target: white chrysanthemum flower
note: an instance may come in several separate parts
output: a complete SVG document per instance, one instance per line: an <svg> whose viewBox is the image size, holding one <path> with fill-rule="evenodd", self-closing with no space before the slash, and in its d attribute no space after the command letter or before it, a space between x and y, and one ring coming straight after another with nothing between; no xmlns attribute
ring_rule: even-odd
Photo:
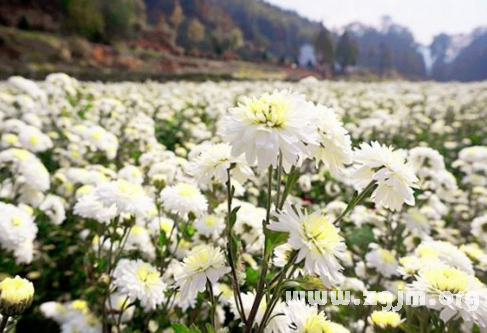
<svg viewBox="0 0 487 333"><path fill-rule="evenodd" d="M80 313L61 324L61 333L76 333L80 332L87 333L102 333L102 325L99 319L95 317L92 313L84 314Z"/></svg>
<svg viewBox="0 0 487 333"><path fill-rule="evenodd" d="M166 291L166 285L163 281L157 269L151 265L139 259L135 260L122 259L119 262L113 273L113 283L117 288L120 293L129 296L131 301L139 300L142 306L147 310L151 309L153 310L165 300L164 292Z"/></svg>
<svg viewBox="0 0 487 333"><path fill-rule="evenodd" d="M311 104L301 95L287 91L275 91L271 94L265 93L259 97L245 98L237 107L230 109L230 114L224 118L220 131L221 135L232 147L232 155L237 156L244 154L249 165L257 165L261 171L271 165L275 167L278 163L278 156L281 152L283 159L283 164L286 170L297 163L299 159L308 156L307 144L318 144L318 136L315 130L316 126Z"/></svg>
<svg viewBox="0 0 487 333"><path fill-rule="evenodd" d="M267 324L264 330L265 333L285 333L289 332L289 323L287 318L283 316L284 306L282 302L278 301L273 310L270 319ZM247 293L242 293L241 298L243 306L243 311L246 317L248 317L250 313L254 303L256 295L255 292L249 292ZM261 325L265 312L267 308L267 301L265 297L263 297L258 307L257 312L255 316L254 325ZM235 304L233 296L230 300L231 309L234 314L237 318L240 318L240 315Z"/></svg>
<svg viewBox="0 0 487 333"><path fill-rule="evenodd" d="M130 166L126 166L120 170L119 169L118 175L119 179L123 179L132 183L141 184L143 183L144 179L144 175L141 170L137 167L132 165L128 165Z"/></svg>
<svg viewBox="0 0 487 333"><path fill-rule="evenodd" d="M327 318L324 312L319 312L317 306L309 306L304 301L292 300L287 305L284 310L285 317L287 318L289 324L289 328L288 332L303 333L311 332L324 333L334 332L332 324Z"/></svg>
<svg viewBox="0 0 487 333"><path fill-rule="evenodd" d="M448 242L444 241L433 241L429 240L423 242L416 248L415 253L418 257L423 258L427 258L433 260L439 260L445 264L449 266L457 268L462 270L470 274L474 274L472 262L466 254L462 252L459 248L452 244Z"/></svg>
<svg viewBox="0 0 487 333"><path fill-rule="evenodd" d="M121 179L116 181L102 184L95 189L94 194L103 205L107 207L114 205L117 209L117 215L124 214L134 215L138 217L145 217L154 205L153 201L147 196L143 188L140 184L134 183Z"/></svg>
<svg viewBox="0 0 487 333"><path fill-rule="evenodd" d="M341 270L343 269L337 259L344 256L346 249L343 238L339 234L339 229L334 226L327 218L318 213L307 215L296 213L290 205L287 205L284 211L278 214L278 222L273 221L269 224L268 228L272 230L289 233L288 242L294 250L299 251L296 262L305 261L305 272L319 275L326 287L330 288L332 285L337 283L342 277Z"/></svg>
<svg viewBox="0 0 487 333"><path fill-rule="evenodd" d="M23 148L33 152L42 152L48 149L52 148L53 144L52 140L38 129L34 126L24 125L19 133L19 141Z"/></svg>
<svg viewBox="0 0 487 333"><path fill-rule="evenodd" d="M396 312L392 311L381 311L377 310L372 312L372 314L368 317L368 321L370 325L376 328L383 330L393 330L401 325L405 320L401 319L400 315Z"/></svg>
<svg viewBox="0 0 487 333"><path fill-rule="evenodd" d="M38 191L43 192L49 189L50 185L50 176L48 171L38 158L33 154L26 150L12 148L0 152L0 166L12 164L12 173L18 173L16 180L18 183L25 184L24 187L27 186Z"/></svg>
<svg viewBox="0 0 487 333"><path fill-rule="evenodd" d="M209 184L213 181L225 184L228 180L228 170L233 163L234 166L230 174L241 183L253 176L253 172L242 157L232 157L230 144L222 143L207 147L196 157L194 161L190 166L190 172L200 184Z"/></svg>
<svg viewBox="0 0 487 333"><path fill-rule="evenodd" d="M415 201L413 188L417 187L415 184L418 180L411 167L405 163L405 159L403 154L392 149L394 148L382 145L377 142L372 142L371 144L363 143L360 145L360 149L356 149L354 153L354 161L359 166L353 176L355 183L358 188L363 188L372 181L377 182L377 187L372 195L376 203L392 210L400 210L404 203L413 206Z"/></svg>
<svg viewBox="0 0 487 333"><path fill-rule="evenodd" d="M474 218L471 224L471 234L476 237L482 242L487 245L487 214L485 215Z"/></svg>
<svg viewBox="0 0 487 333"><path fill-rule="evenodd" d="M423 236L430 235L432 226L431 222L431 218L426 214L427 208L426 206L421 209L413 208L409 208L404 215L405 220L407 229L414 234L419 236Z"/></svg>
<svg viewBox="0 0 487 333"><path fill-rule="evenodd" d="M398 267L398 263L395 256L395 253L389 250L382 248L378 246L374 246L371 251L367 253L365 257L367 265L375 269L382 275L386 277L390 277L396 274Z"/></svg>
<svg viewBox="0 0 487 333"><path fill-rule="evenodd" d="M416 275L419 271L427 267L438 265L441 261L437 258L433 257L418 257L414 255L409 255L411 256L406 256L399 259L399 263L400 265L398 269L398 273L405 277L412 277Z"/></svg>
<svg viewBox="0 0 487 333"><path fill-rule="evenodd" d="M478 324L483 330L487 330L487 287L474 276L460 269L440 265L435 267L428 268L421 271L414 282L408 286L408 290L415 291L424 292L426 296L425 301L425 305L429 308L440 311L440 317L442 321L447 322L454 318L459 317L463 318L466 322ZM467 298L466 293L473 292L477 293L479 300L478 308L475 311L471 303L467 302ZM449 305L440 303L440 294L445 296L449 293L453 298Z"/></svg>
<svg viewBox="0 0 487 333"><path fill-rule="evenodd" d="M82 132L80 133L83 137L86 140L94 147L98 150L103 151L106 155L108 159L114 159L116 156L118 148L118 140L116 136L103 128L99 126L93 126L88 128L84 128Z"/></svg>
<svg viewBox="0 0 487 333"><path fill-rule="evenodd" d="M475 243L469 243L471 244L462 245L459 249L469 257L469 258L474 264L475 269L477 269L483 271L487 271L487 252L477 244Z"/></svg>
<svg viewBox="0 0 487 333"><path fill-rule="evenodd" d="M181 288L181 298L184 299L195 297L197 293L205 290L207 281L209 281L211 285L215 284L221 277L230 272L230 268L225 265L225 259L220 249L209 245L201 245L194 248L188 256L183 261L182 271L175 275L176 284Z"/></svg>
<svg viewBox="0 0 487 333"><path fill-rule="evenodd" d="M164 209L183 217L186 217L190 212L197 216L200 216L206 212L208 204L206 199L199 189L194 185L187 183L180 183L174 186L168 186L161 191L161 199Z"/></svg>
<svg viewBox="0 0 487 333"><path fill-rule="evenodd" d="M409 160L413 168L420 171L426 169L432 169L438 171L445 169L444 157L437 151L429 147L415 147L409 151Z"/></svg>
<svg viewBox="0 0 487 333"><path fill-rule="evenodd" d="M195 221L194 225L198 233L207 237L219 236L224 229L225 225L223 218L218 215L210 214L199 218Z"/></svg>
<svg viewBox="0 0 487 333"><path fill-rule="evenodd" d="M0 218L0 246L4 249L13 253L19 263L28 263L32 262L33 256L33 243L36 237L38 229L31 216L23 210L11 204L7 204L0 202L0 209L1 213Z"/></svg>
<svg viewBox="0 0 487 333"><path fill-rule="evenodd" d="M60 225L66 218L66 214L64 204L64 199L58 196L53 195L49 194L41 204L38 209L42 210L50 219L50 222L55 225Z"/></svg>
<svg viewBox="0 0 487 333"><path fill-rule="evenodd" d="M101 223L107 224L114 218L118 215L117 209L114 203L108 207L103 204L95 195L89 195L91 194L82 196L74 206L74 214L86 218L93 219Z"/></svg>
<svg viewBox="0 0 487 333"><path fill-rule="evenodd" d="M318 163L322 162L332 175L337 176L341 175L344 171L344 166L352 163L352 149L350 136L340 120L334 110L318 104L315 108L317 123L317 128L320 139L317 146L311 148L312 154Z"/></svg>

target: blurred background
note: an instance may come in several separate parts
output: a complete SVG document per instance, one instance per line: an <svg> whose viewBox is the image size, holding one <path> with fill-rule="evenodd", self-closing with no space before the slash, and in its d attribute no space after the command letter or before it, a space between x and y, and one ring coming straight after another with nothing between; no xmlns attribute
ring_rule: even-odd
<svg viewBox="0 0 487 333"><path fill-rule="evenodd" d="M131 80L184 78L243 79L252 78L297 79L311 75L322 78L356 78L365 80L396 79L449 81L479 81L487 78L487 0L369 0L94 0L0 0L0 79L16 74L40 80L48 73L63 71L80 79L119 80Z"/></svg>

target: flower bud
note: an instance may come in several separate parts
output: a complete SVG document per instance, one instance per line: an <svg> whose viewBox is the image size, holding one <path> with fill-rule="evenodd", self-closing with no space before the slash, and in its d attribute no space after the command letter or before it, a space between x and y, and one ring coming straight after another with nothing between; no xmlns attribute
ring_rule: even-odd
<svg viewBox="0 0 487 333"><path fill-rule="evenodd" d="M17 276L14 278L7 278L0 282L0 313L5 316L13 316L22 314L32 303L34 292L34 287L32 283L26 279Z"/></svg>

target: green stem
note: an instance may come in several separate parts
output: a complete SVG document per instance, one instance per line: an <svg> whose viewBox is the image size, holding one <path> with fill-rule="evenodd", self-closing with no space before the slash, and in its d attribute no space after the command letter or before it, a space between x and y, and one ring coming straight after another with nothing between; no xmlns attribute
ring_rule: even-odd
<svg viewBox="0 0 487 333"><path fill-rule="evenodd" d="M216 323L215 319L216 313L216 304L215 297L214 295L212 286L209 280L207 280L207 290L208 292L211 305L210 310L210 316L211 324L214 329L216 329Z"/></svg>
<svg viewBox="0 0 487 333"><path fill-rule="evenodd" d="M264 290L265 282L266 277L268 268L268 256L269 258L267 239L265 239L264 246L264 251L262 264L262 268L257 289L256 294L251 310L249 314L245 332L250 333L260 304L264 294ZM272 177L273 169L271 164L268 170L267 196L266 209L266 218L263 222L263 228L264 234L268 224L270 220L270 214L272 203Z"/></svg>
<svg viewBox="0 0 487 333"><path fill-rule="evenodd" d="M227 183L227 224L226 228L227 236L227 246L228 260L231 270L234 298L237 310L244 324L248 323L245 315L242 298L241 297L240 287L238 282L238 278L235 265L235 259L233 255L232 244L233 235L232 234L231 216L232 210L232 196L231 173L229 168L226 173L228 178Z"/></svg>
<svg viewBox="0 0 487 333"><path fill-rule="evenodd" d="M376 182L375 181L371 181L362 191L359 195L348 204L346 208L333 222L333 224L335 224L342 220L348 213L366 197L376 184Z"/></svg>
<svg viewBox="0 0 487 333"><path fill-rule="evenodd" d="M300 171L294 166L292 166L292 167L287 178L287 181L283 192L281 201L278 206L278 210L282 210L285 202L293 186L299 178L300 174Z"/></svg>
<svg viewBox="0 0 487 333"><path fill-rule="evenodd" d="M288 263L284 266L279 274L279 277L276 285L277 289L272 297L270 302L267 307L257 333L262 333L266 326L278 301L279 301L281 295L284 278L289 270L295 263L297 258L298 252L294 252L290 258ZM294 270L290 272L290 276L293 274Z"/></svg>
<svg viewBox="0 0 487 333"><path fill-rule="evenodd" d="M277 173L277 188L275 204L276 210L279 210L280 200L281 191L282 173L283 168L282 167L283 160L282 153L279 153L279 161Z"/></svg>

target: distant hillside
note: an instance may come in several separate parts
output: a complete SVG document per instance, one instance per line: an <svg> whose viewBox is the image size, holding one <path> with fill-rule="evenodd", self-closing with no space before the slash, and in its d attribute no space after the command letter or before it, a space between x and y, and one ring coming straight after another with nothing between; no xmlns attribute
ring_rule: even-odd
<svg viewBox="0 0 487 333"><path fill-rule="evenodd" d="M443 34L436 36L430 47L430 51L433 61L430 77L439 81L448 81L452 80L465 81L474 81L485 80L487 77L487 28L477 29L470 34L466 35L449 35Z"/></svg>
<svg viewBox="0 0 487 333"><path fill-rule="evenodd" d="M303 18L293 11L285 10L261 0L12 0L0 1L0 25L14 30L0 30L0 66L25 69L48 65L56 68L55 62L68 66L70 61L76 61L85 67L108 66L115 68L145 68L155 63L158 70L173 72L184 71L183 67L194 63L189 58L225 61L244 61L281 67L287 69L299 62L306 69L328 78L332 73L388 77L400 76L411 79L458 80L466 81L487 79L487 30L478 30L470 35L455 36L439 35L430 46L419 45L409 30L385 17L380 28L354 23L345 27L346 33L329 31L320 23ZM18 31L29 32L34 43L40 43L49 51L46 57L24 54L23 35L18 37ZM48 33L49 37L36 41L37 32Z"/></svg>
<svg viewBox="0 0 487 333"><path fill-rule="evenodd" d="M349 24L346 28L352 32L358 43L360 52L359 53L358 65L369 69L380 75L385 75L393 71L410 78L426 78L426 73L425 62L423 56L419 51L413 35L407 28L393 23L389 18L385 18L380 28L371 27L358 23Z"/></svg>
<svg viewBox="0 0 487 333"><path fill-rule="evenodd" d="M169 29L177 30L176 43L187 48L191 48L192 44L196 44L200 50L221 52L228 51L235 51L243 57L282 60L295 60L298 56L299 48L305 43L309 42L319 30L321 24L306 19L291 11L287 11L259 0L144 0L146 4L149 23L158 26L166 23ZM191 38L197 32L195 21L203 24L199 27L201 38ZM178 5L183 10L178 15Z"/></svg>

